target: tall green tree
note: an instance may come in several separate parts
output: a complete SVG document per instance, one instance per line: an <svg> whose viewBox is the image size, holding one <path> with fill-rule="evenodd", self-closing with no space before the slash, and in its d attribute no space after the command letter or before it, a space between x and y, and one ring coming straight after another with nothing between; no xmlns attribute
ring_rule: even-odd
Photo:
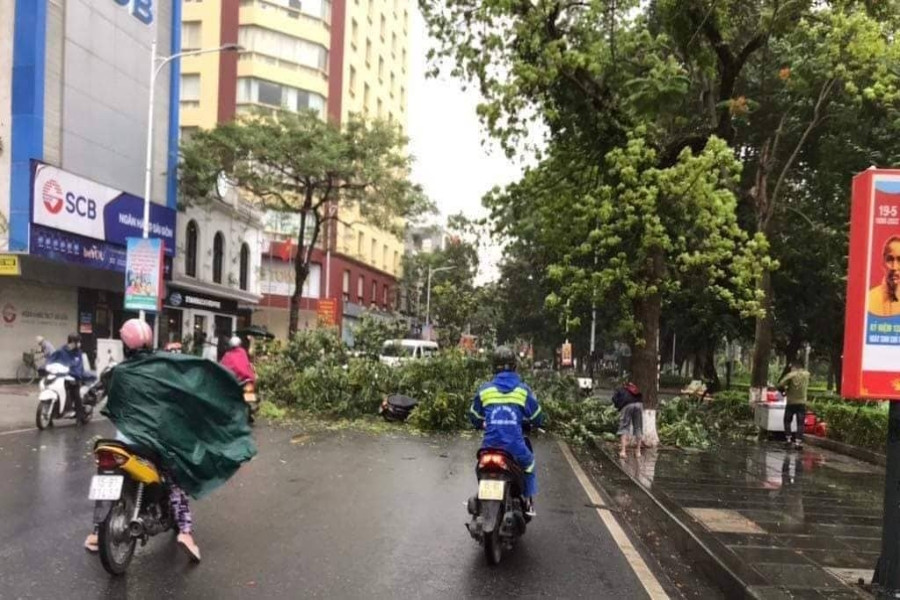
<svg viewBox="0 0 900 600"><path fill-rule="evenodd" d="M715 137L728 143L744 166L737 196L750 211L745 228L763 235L774 233L784 199L803 183L802 155L841 105L882 113L879 131L898 121L885 109L896 103L896 84L898 3L894 0L883 2L831 2L763 0L659 0L649 3L613 0L566 2L559 0L453 0L442 3L421 1L429 27L439 44L432 58L449 62L453 74L475 82L484 99L479 109L488 131L512 154L535 120L545 126L548 147L540 176L552 183L563 177L584 184L585 179L605 177L605 157L639 137L654 151L654 164L642 164L662 171L675 167L687 147L698 158ZM765 380L773 321L772 261L759 274L756 284L764 310L757 319L754 381ZM530 207L508 211L499 203L493 211L501 220L530 222ZM582 228L577 235L561 235L550 244L581 242L588 232ZM565 181L571 203L591 193ZM638 370L649 369L649 359L638 361ZM561 154L576 157L572 162L558 159ZM625 243L613 235L611 246Z"/></svg>
<svg viewBox="0 0 900 600"><path fill-rule="evenodd" d="M323 121L314 112L290 113L283 112L272 115L258 115L222 124L211 130L200 130L182 145L179 181L182 198L189 202L208 202L218 176L223 175L245 193L245 197L263 210L299 215L300 225L297 235L298 254L295 263L295 291L291 298L289 331L296 334L303 285L309 274L313 250L324 228L330 226L348 209L357 209L364 219L385 229L397 230L398 218L414 217L429 209L430 205L419 187L408 180L411 158L403 151L407 141L394 125L380 121L369 123L354 117L342 126Z"/></svg>

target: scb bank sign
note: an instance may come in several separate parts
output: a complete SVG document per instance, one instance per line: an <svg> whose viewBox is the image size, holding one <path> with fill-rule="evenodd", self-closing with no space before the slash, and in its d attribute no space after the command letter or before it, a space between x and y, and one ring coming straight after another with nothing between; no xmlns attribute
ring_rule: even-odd
<svg viewBox="0 0 900 600"><path fill-rule="evenodd" d="M32 191L32 223L38 225L125 247L127 237L141 237L143 229L143 199L75 175L49 165L35 162ZM150 211L150 236L164 240L166 255L174 255L176 214L174 210L151 202Z"/></svg>
<svg viewBox="0 0 900 600"><path fill-rule="evenodd" d="M151 24L153 20L153 0L111 0L116 4L130 10L131 14L143 23L147 25Z"/></svg>

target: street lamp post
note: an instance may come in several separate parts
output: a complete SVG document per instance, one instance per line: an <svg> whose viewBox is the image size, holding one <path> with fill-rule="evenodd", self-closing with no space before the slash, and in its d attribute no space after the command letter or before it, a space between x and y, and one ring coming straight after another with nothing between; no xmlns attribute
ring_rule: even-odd
<svg viewBox="0 0 900 600"><path fill-rule="evenodd" d="M425 326L427 330L430 325L430 312L431 290L432 275L438 272L451 270L455 267L449 266L445 267L441 267L434 269L429 265L427 280L426 303L426 315Z"/></svg>
<svg viewBox="0 0 900 600"><path fill-rule="evenodd" d="M151 43L151 54L149 100L148 107L146 157L145 170L143 216L142 238L149 238L150 222L150 213L152 184L153 140L155 97L155 89L156 79L164 66L174 60L184 57L228 51L239 51L243 48L237 44L226 44L221 47L177 53L167 57L157 57L157 44L155 36ZM145 311L141 310L140 315L141 320L146 320ZM170 107L170 110L177 110L177 107Z"/></svg>

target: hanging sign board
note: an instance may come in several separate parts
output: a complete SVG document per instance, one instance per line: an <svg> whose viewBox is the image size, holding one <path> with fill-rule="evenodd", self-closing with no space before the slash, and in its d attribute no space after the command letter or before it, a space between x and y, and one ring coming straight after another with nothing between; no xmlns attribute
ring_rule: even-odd
<svg viewBox="0 0 900 600"><path fill-rule="evenodd" d="M870 169L856 176L853 182L843 365L842 396L853 399L900 399L900 171Z"/></svg>
<svg viewBox="0 0 900 600"><path fill-rule="evenodd" d="M162 239L128 238L125 279L125 310L131 310L155 312L159 310L163 292L163 255L164 251Z"/></svg>
<svg viewBox="0 0 900 600"><path fill-rule="evenodd" d="M561 365L564 367L571 367L573 364L573 354L572 343L567 342L562 345L561 352Z"/></svg>

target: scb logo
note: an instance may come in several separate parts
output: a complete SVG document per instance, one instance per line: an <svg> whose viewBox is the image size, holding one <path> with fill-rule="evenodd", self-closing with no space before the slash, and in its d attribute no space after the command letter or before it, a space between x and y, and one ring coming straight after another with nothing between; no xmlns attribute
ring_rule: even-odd
<svg viewBox="0 0 900 600"><path fill-rule="evenodd" d="M68 191L63 197L61 185L55 180L52 179L47 181L43 187L43 202L45 207L48 212L54 215L58 214L65 208L66 213L73 214L92 220L96 219L97 215L96 200L78 195Z"/></svg>
<svg viewBox="0 0 900 600"><path fill-rule="evenodd" d="M153 20L152 4L153 4L152 0L113 0L118 5L124 7L131 7L131 11L132 15L143 23L147 25L151 24Z"/></svg>

